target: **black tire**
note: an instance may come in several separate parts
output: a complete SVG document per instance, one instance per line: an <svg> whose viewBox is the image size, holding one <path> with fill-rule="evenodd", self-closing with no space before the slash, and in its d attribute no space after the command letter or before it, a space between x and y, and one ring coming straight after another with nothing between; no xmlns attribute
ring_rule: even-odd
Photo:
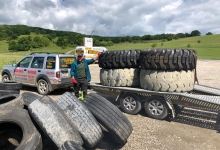
<svg viewBox="0 0 220 150"><path fill-rule="evenodd" d="M169 112L169 110L168 106L165 101L163 97L157 96L153 96L149 97L146 101L144 105L145 112L146 112L148 116L152 118L161 120L167 117Z"/></svg>
<svg viewBox="0 0 220 150"><path fill-rule="evenodd" d="M68 141L64 142L64 143L59 150L86 150L81 146L72 141Z"/></svg>
<svg viewBox="0 0 220 150"><path fill-rule="evenodd" d="M89 148L93 147L101 140L102 136L103 136L101 127L100 126L94 117L88 109L82 102L78 100L76 96L69 92L66 92L60 96L56 101L56 102L64 112L70 120L76 127L78 130L78 131L83 139L85 146Z"/></svg>
<svg viewBox="0 0 220 150"><path fill-rule="evenodd" d="M3 96L13 94L20 94L20 91L10 90L5 91L7 90L0 90L0 96Z"/></svg>
<svg viewBox="0 0 220 150"><path fill-rule="evenodd" d="M2 77L2 81L5 82L6 81L10 81L11 79L9 75L8 74L4 74Z"/></svg>
<svg viewBox="0 0 220 150"><path fill-rule="evenodd" d="M23 109L16 108L12 109L8 108L10 109L0 109L0 140L1 138L0 147L3 149L7 149L26 150L41 150L42 148L42 141L41 136L34 126L31 120L27 111Z"/></svg>
<svg viewBox="0 0 220 150"><path fill-rule="evenodd" d="M138 50L118 50L116 51L107 51L101 54L99 58L99 67L106 69L111 69L128 68L137 68L139 67L139 63L140 51Z"/></svg>
<svg viewBox="0 0 220 150"><path fill-rule="evenodd" d="M7 108L22 108L24 107L24 103L22 97L18 94L8 94L10 95L0 96L0 109Z"/></svg>
<svg viewBox="0 0 220 150"><path fill-rule="evenodd" d="M44 133L53 141L58 148L60 148L62 144L66 141L75 141L77 144L82 145L83 143L82 139L79 134L76 128L72 125L70 121L56 103L50 97L46 96L45 96L40 99L41 100L36 100L29 105L28 108L30 114Z"/></svg>
<svg viewBox="0 0 220 150"><path fill-rule="evenodd" d="M31 103L37 99L39 100L42 96L40 96L36 94L29 92L23 92L21 95L23 99L25 107L26 106L27 106Z"/></svg>
<svg viewBox="0 0 220 150"><path fill-rule="evenodd" d="M134 114L132 115L139 113L142 107L141 101L139 97L138 96L138 95L131 93L124 93L120 98L120 106L122 110L126 113L130 114Z"/></svg>
<svg viewBox="0 0 220 150"><path fill-rule="evenodd" d="M140 58L139 63L141 68L157 70L192 70L196 68L197 54L195 50L183 49L148 49L150 50L145 50L140 52L141 57Z"/></svg>
<svg viewBox="0 0 220 150"><path fill-rule="evenodd" d="M42 95L46 95L50 94L51 90L50 92L48 82L43 79L40 79L37 83L37 85L38 93Z"/></svg>
<svg viewBox="0 0 220 150"><path fill-rule="evenodd" d="M95 93L89 93L85 98L83 102L96 118L101 125L108 130L108 131L111 135L113 140L117 143L122 145L126 143L128 138L132 132L133 128L130 122L124 114L114 105L106 99L103 97Z"/></svg>
<svg viewBox="0 0 220 150"><path fill-rule="evenodd" d="M17 82L13 81L3 81L5 82L0 82L0 90L14 90L18 91L22 89L22 83Z"/></svg>

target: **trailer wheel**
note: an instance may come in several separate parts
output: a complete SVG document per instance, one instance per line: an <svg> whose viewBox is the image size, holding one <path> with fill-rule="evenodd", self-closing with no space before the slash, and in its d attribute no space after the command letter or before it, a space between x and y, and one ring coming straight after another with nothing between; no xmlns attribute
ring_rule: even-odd
<svg viewBox="0 0 220 150"><path fill-rule="evenodd" d="M169 108L168 107L164 99L165 98L163 98L159 96L153 96L148 98L144 105L145 112L146 112L148 116L152 118L161 120L167 117Z"/></svg>
<svg viewBox="0 0 220 150"><path fill-rule="evenodd" d="M122 109L125 113L132 114L133 114L133 115L138 113L139 111L140 113L141 107L141 102L139 98L136 94L128 93L124 93L126 94L123 94L120 100L120 105Z"/></svg>

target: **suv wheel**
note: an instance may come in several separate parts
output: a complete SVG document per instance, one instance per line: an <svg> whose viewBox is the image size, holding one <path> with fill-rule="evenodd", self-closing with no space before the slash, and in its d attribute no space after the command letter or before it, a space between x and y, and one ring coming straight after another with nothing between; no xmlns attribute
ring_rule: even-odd
<svg viewBox="0 0 220 150"><path fill-rule="evenodd" d="M39 94L44 95L46 95L50 93L49 89L49 85L48 84L44 79L40 79L38 82L37 87Z"/></svg>
<svg viewBox="0 0 220 150"><path fill-rule="evenodd" d="M2 77L2 81L10 81L10 76L8 74L4 74Z"/></svg>

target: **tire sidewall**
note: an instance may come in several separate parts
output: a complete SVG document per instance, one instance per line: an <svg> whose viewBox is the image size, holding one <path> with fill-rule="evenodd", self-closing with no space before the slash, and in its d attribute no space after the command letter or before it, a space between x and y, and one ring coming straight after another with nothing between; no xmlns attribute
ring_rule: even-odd
<svg viewBox="0 0 220 150"><path fill-rule="evenodd" d="M133 115L138 113L138 111L139 113L142 107L142 104L139 98L136 94L128 93L126 93L122 95L120 99L120 106L122 110L126 113L130 114L134 114ZM125 107L124 106L124 102L125 98L129 98L127 97L131 97L134 101L135 99L136 105L135 109L131 110L129 110Z"/></svg>
<svg viewBox="0 0 220 150"><path fill-rule="evenodd" d="M153 97L149 97L145 103L144 106L145 111L149 117L156 119L157 119L161 120L166 118L168 115L168 110L169 110L168 106L165 101L163 97L157 96L151 96ZM155 101L155 100L159 102L163 105L164 110L163 110L162 114L159 115L155 115L150 112L148 108L149 108L149 106L150 102Z"/></svg>

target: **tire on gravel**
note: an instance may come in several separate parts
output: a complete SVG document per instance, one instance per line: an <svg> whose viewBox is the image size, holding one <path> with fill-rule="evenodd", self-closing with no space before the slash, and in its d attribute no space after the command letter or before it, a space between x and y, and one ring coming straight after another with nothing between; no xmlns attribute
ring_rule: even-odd
<svg viewBox="0 0 220 150"><path fill-rule="evenodd" d="M192 70L196 68L197 54L198 53L194 50L182 49L148 49L150 50L145 50L140 52L140 58L139 63L141 68L147 69L158 70Z"/></svg>
<svg viewBox="0 0 220 150"><path fill-rule="evenodd" d="M7 108L22 108L24 107L24 103L22 97L18 94L8 94L10 95L0 96L0 109Z"/></svg>
<svg viewBox="0 0 220 150"><path fill-rule="evenodd" d="M100 72L100 81L102 85L109 86L126 86L139 87L140 85L140 68L132 68L128 69L101 69Z"/></svg>
<svg viewBox="0 0 220 150"><path fill-rule="evenodd" d="M42 148L42 140L41 136L37 130L36 129L31 120L27 111L23 109L15 108L13 109L7 108L3 109L0 109L0 147L3 149L7 149L26 150L41 150Z"/></svg>
<svg viewBox="0 0 220 150"><path fill-rule="evenodd" d="M65 92L65 93L58 97L58 98L56 101L56 102L64 112L73 124L75 125L84 141L85 146L89 148L93 147L101 140L102 136L103 136L101 127L100 126L97 121L92 114L88 109L82 102L78 100L76 96L69 92Z"/></svg>
<svg viewBox="0 0 220 150"><path fill-rule="evenodd" d="M85 98L83 102L96 118L101 125L106 129L108 130L108 131L111 135L113 140L117 143L122 145L126 143L128 138L132 132L133 128L130 122L124 114L114 105L106 99L103 97L95 93L89 93Z"/></svg>
<svg viewBox="0 0 220 150"><path fill-rule="evenodd" d="M8 90L0 90L0 96L2 96L14 94L20 94L20 91Z"/></svg>
<svg viewBox="0 0 220 150"><path fill-rule="evenodd" d="M14 90L18 91L22 89L22 83L17 82L13 81L3 81L5 82L0 82L0 90Z"/></svg>
<svg viewBox="0 0 220 150"><path fill-rule="evenodd" d="M64 144L62 144L61 148L58 150L85 150L83 147L79 145L72 141L68 141L64 142Z"/></svg>
<svg viewBox="0 0 220 150"><path fill-rule="evenodd" d="M27 106L34 101L41 98L43 96L40 96L36 94L29 92L23 92L21 95L23 99L25 107L26 106Z"/></svg>
<svg viewBox="0 0 220 150"><path fill-rule="evenodd" d="M115 51L107 51L101 54L99 58L99 66L100 68L109 69L128 68L137 68L139 67L139 63L140 51L138 50L117 50Z"/></svg>
<svg viewBox="0 0 220 150"><path fill-rule="evenodd" d="M153 70L141 69L141 71L140 76L141 80L140 84L141 88L148 90L154 91L171 92L185 92L193 90L194 84L194 70L190 71L191 70L186 71L182 70L183 71L171 71Z"/></svg>
<svg viewBox="0 0 220 150"><path fill-rule="evenodd" d="M31 103L28 107L29 112L30 114L44 133L53 141L58 148L60 148L62 144L66 141L73 141L80 145L84 144L83 143L82 139L79 134L76 128L72 125L70 121L56 103L50 97L46 96L45 96L38 100L38 99Z"/></svg>

